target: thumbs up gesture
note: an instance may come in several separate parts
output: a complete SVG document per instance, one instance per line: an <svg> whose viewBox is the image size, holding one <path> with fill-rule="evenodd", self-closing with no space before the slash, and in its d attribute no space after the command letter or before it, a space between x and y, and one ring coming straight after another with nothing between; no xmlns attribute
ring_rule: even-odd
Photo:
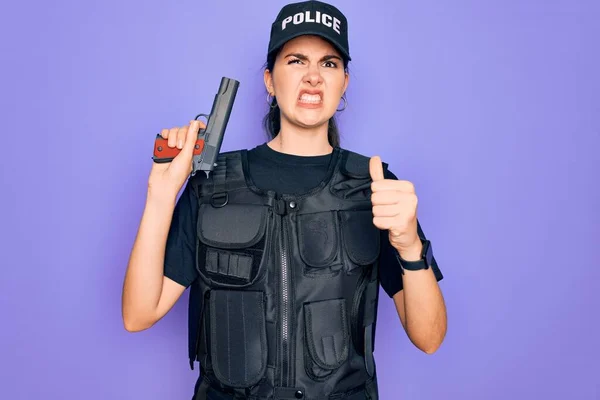
<svg viewBox="0 0 600 400"><path fill-rule="evenodd" d="M390 242L400 253L410 252L421 244L417 229L417 198L414 186L411 182L403 180L385 179L382 163L380 157L376 156L370 159L370 174L373 181L371 185L372 193L371 201L373 208L373 222L376 227L383 230L388 230Z"/></svg>

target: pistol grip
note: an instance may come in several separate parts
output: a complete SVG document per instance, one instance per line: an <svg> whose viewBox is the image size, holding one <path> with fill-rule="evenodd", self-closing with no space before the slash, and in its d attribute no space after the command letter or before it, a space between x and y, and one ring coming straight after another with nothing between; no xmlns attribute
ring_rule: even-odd
<svg viewBox="0 0 600 400"><path fill-rule="evenodd" d="M157 163L165 163L170 162L179 154L181 150L176 147L172 148L168 146L168 140L163 138L161 134L157 134L154 146L153 161ZM204 148L205 143L204 139L197 139L193 153L194 156L197 156L201 154Z"/></svg>

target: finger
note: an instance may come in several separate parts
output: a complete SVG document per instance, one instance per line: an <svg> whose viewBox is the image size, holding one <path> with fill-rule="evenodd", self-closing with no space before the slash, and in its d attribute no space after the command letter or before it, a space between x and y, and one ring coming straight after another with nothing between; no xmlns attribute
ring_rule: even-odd
<svg viewBox="0 0 600 400"><path fill-rule="evenodd" d="M162 129L161 131L161 135L163 139L167 139L168 137L169 130L167 129Z"/></svg>
<svg viewBox="0 0 600 400"><path fill-rule="evenodd" d="M415 193L415 189L414 184L409 181L403 180L387 179L378 181L374 181L371 185L372 192L383 191L398 191L408 193Z"/></svg>
<svg viewBox="0 0 600 400"><path fill-rule="evenodd" d="M406 220L401 220L397 217L387 217L373 216L373 224L378 228L383 230L387 230L391 231L400 232L400 236L399 234L393 236L399 237L407 230L410 225L410 219Z"/></svg>
<svg viewBox="0 0 600 400"><path fill-rule="evenodd" d="M371 158L370 159L369 168L371 177L374 182L379 181L384 179L383 165L379 156L375 156Z"/></svg>
<svg viewBox="0 0 600 400"><path fill-rule="evenodd" d="M394 217L400 215L405 207L400 204L394 204L392 205L379 205L373 206L372 210L374 217Z"/></svg>
<svg viewBox="0 0 600 400"><path fill-rule="evenodd" d="M189 129L189 126L184 126L179 128L177 136L177 141L176 145L178 149L182 149L184 145L186 138L187 133Z"/></svg>
<svg viewBox="0 0 600 400"><path fill-rule="evenodd" d="M374 218L373 216L373 224L378 228L382 230L387 230L391 229L394 225L394 218L388 217L379 217L375 216Z"/></svg>
<svg viewBox="0 0 600 400"><path fill-rule="evenodd" d="M178 131L179 129L178 127L174 127L169 130L168 137L168 147L173 148L176 146L177 136Z"/></svg>
<svg viewBox="0 0 600 400"><path fill-rule="evenodd" d="M400 202L402 197L402 193L398 191L395 190L391 191L378 191L373 193L371 197L371 201L373 205L389 205L396 204Z"/></svg>

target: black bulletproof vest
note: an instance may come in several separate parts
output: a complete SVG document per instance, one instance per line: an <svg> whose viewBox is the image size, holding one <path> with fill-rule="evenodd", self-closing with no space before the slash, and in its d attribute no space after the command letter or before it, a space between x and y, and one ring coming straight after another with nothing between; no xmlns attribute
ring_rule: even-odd
<svg viewBox="0 0 600 400"><path fill-rule="evenodd" d="M211 178L198 173L189 182L197 196L200 208L197 224L197 269L200 277L190 287L189 335L190 365L199 360L202 380L196 399L203 399L208 388L231 394L237 398L260 399L378 399L375 366L373 355L378 294L378 259L380 247L380 232L372 223L369 158L340 148L334 148L327 176L319 187L301 196L284 196L271 192L264 192L254 186L249 176L245 150L221 153Z"/></svg>

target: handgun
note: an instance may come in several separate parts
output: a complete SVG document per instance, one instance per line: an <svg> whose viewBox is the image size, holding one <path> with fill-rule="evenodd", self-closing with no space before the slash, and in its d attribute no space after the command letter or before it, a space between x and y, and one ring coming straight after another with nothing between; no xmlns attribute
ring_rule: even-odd
<svg viewBox="0 0 600 400"><path fill-rule="evenodd" d="M194 118L197 120L201 117L207 117L206 128L199 130L198 135L193 154L191 177L199 170L205 171L208 179L211 171L216 167L216 163L239 86L239 81L226 77L222 77L219 88L214 100L210 114L199 114ZM154 147L153 161L157 163L165 163L170 162L178 155L181 150L176 147L172 148L168 147L168 140L163 138L159 132L156 136Z"/></svg>

